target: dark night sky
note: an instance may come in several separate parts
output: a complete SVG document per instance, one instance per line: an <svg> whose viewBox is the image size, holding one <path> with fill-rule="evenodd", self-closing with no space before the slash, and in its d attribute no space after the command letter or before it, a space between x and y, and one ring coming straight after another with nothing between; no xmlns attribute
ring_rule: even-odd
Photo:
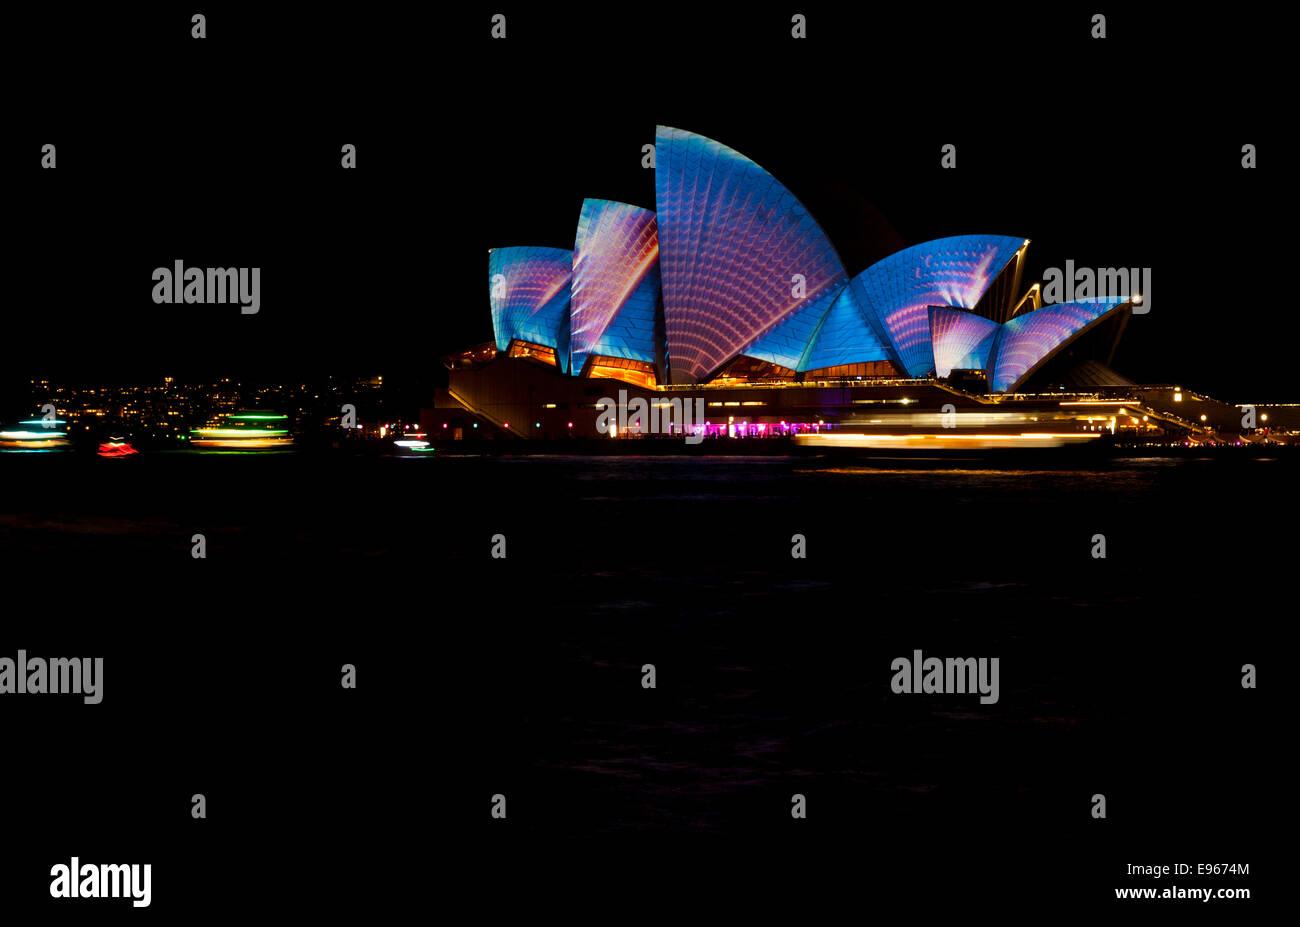
<svg viewBox="0 0 1300 927"><path fill-rule="evenodd" d="M206 45L188 39L188 13L104 15L75 23L71 40L51 44L52 72L41 91L24 75L3 158L13 190L0 389L6 411L28 375L131 379L207 373L287 379L305 373L377 371L389 377L436 378L438 355L491 337L485 273L488 247L522 244L570 247L584 195L654 206L653 177L639 162L658 122L706 134L756 160L790 188L826 228L852 274L895 248L946 235L986 232L1030 237L1028 280L1062 264L1153 267L1152 312L1130 323L1114 366L1134 379L1180 382L1232 401L1300 399L1285 356L1300 332L1292 307L1267 295L1276 257L1283 153L1275 121L1282 94L1280 64L1260 51L1251 23L1216 28L1111 13L1106 41L1088 38L1090 9L919 10L886 15L809 5L810 39L788 40L789 9L731 5L716 13L639 5L620 14L531 5L506 11L511 37L480 46L473 61L456 54L461 34L487 34L488 8L394 16L396 30L320 10L274 22L216 7ZM154 306L150 272L179 258L194 266L262 266L262 312L244 317L232 306ZM336 52L336 38L359 28L375 54L352 62ZM57 172L37 169L39 146L49 139L60 145ZM359 171L338 169L339 145L358 144ZM1238 166L1244 141L1261 147L1259 171ZM939 148L958 145L958 170L939 169ZM280 66L277 48L295 44L295 69ZM1173 81L1162 76L1173 61L1193 75Z"/></svg>

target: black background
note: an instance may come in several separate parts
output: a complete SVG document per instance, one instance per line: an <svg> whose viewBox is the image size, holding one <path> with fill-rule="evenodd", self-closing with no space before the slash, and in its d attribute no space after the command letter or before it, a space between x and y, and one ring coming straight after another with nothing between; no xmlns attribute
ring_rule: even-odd
<svg viewBox="0 0 1300 927"><path fill-rule="evenodd" d="M789 11L758 5L585 11L530 4L508 13L508 41L480 37L482 10L330 12L303 7L279 17L215 7L206 41L190 39L188 12L48 13L11 29L14 140L5 148L11 227L6 395L32 375L224 375L384 370L389 377L440 380L436 357L492 337L480 279L487 248L519 244L571 247L583 196L619 199L653 209L653 175L639 164L657 123L701 132L747 154L782 180L824 225L852 275L898 247L952 234L987 233L1029 237L1027 280L1063 265L1153 268L1152 311L1129 325L1115 367L1140 382L1179 382L1232 402L1284 402L1298 323L1277 284L1291 217L1276 188L1280 57L1269 53L1270 20L1258 13L1215 23L1112 10L1106 40L1091 40L1090 9L1015 5L990 9L862 11L809 7L810 39L789 40ZM150 272L177 259L198 266L263 266L263 309L240 319L236 307L154 306ZM58 144L60 170L31 168L45 142ZM341 171L339 147L358 143L361 171ZM1262 152L1258 171L1239 166L1245 142ZM939 150L957 144L959 170L941 170Z"/></svg>
<svg viewBox="0 0 1300 927"><path fill-rule="evenodd" d="M207 5L208 39L191 40L189 9L56 8L6 17L7 128L4 153L7 309L0 323L0 415L25 410L29 376L134 380L164 376L380 372L426 392L440 381L439 355L491 337L483 274L487 247L528 244L570 247L584 195L653 206L653 179L639 161L657 123L701 132L745 153L783 180L823 223L852 274L895 248L946 235L985 232L1030 237L1028 280L1072 257L1078 265L1154 267L1152 312L1131 322L1114 366L1136 380L1179 382L1234 402L1294 399L1289 351L1300 331L1278 278L1292 221L1281 191L1283 86L1277 20L1240 9L1229 22L1107 8L1109 38L1089 39L1091 8L1026 5L885 10L808 6L809 40L789 40L790 8L749 5L581 7L508 6L509 39L488 39L490 8L289 8L277 14ZM141 561L9 558L2 653L105 655L108 668L103 706L50 698L4 703L5 833L0 904L82 917L398 909L431 916L458 907L612 917L660 904L685 915L699 896L718 908L783 905L829 917L831 899L865 909L965 901L994 912L1020 891L1059 913L1124 884L1119 861L1173 861L1207 814L1198 855L1263 865L1260 820L1281 814L1256 756L1276 718L1232 722L1231 691L1167 687L1182 671L1167 665L1125 702L1136 716L1179 717L1166 758L1130 769L1128 829L1098 839L1092 821L1003 832L996 814L872 815L868 809L796 832L693 835L678 822L641 836L597 836L601 812L569 793L578 823L500 835L485 810L497 745L492 722L512 670L545 676L519 652L494 665L491 648L547 607L534 590L567 585L570 568L531 533L536 559L486 598L399 601L404 582L455 575L498 584L457 542L465 505L438 502L498 485L483 477L438 485L419 505L434 556L409 539L390 558L279 562L267 527L226 578L251 596L235 617L208 603L190 575L157 579ZM154 863L154 906L146 911L50 902L48 869L76 853L85 861ZM189 265L262 266L262 309L152 305L150 271L180 258ZM1109 706L1118 733L1097 748L1112 776L1150 731ZM347 593L301 598L293 590L334 571L357 581ZM1198 644L1239 654L1262 639L1222 640L1207 617ZM45 477L32 472L4 487L9 507L40 490ZM1213 712L1220 743L1192 750L1196 715ZM1054 782L1073 754L1063 749L1032 776ZM37 606L49 581L74 594L50 611ZM664 635L666 661L691 651L690 635ZM1075 814L1066 788L1033 812ZM358 691L338 689L340 663L361 666ZM191 793L208 793L209 820L189 819ZM340 145L358 145L358 171L339 169ZM192 506L192 489L177 475L162 488ZM43 143L58 144L58 170L38 168ZM1241 170L1243 143L1259 146L1260 170ZM958 170L939 169L939 147L957 144ZM392 504L367 481L341 492ZM1148 661L1169 625L1142 637ZM545 704L572 708L570 688ZM545 804L536 790L513 809Z"/></svg>

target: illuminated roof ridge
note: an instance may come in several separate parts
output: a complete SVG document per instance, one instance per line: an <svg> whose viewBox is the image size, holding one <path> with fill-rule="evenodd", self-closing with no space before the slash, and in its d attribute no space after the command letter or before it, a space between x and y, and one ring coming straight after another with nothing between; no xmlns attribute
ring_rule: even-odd
<svg viewBox="0 0 1300 927"><path fill-rule="evenodd" d="M673 382L699 382L754 344L767 356L792 359L800 330L811 335L821 315L848 280L842 264L827 236L800 201L767 171L737 151L710 139L684 130L660 126L656 130L656 198L665 324L669 361ZM786 334L765 345L761 340L797 313L804 317ZM803 275L803 295L796 295L794 275Z"/></svg>

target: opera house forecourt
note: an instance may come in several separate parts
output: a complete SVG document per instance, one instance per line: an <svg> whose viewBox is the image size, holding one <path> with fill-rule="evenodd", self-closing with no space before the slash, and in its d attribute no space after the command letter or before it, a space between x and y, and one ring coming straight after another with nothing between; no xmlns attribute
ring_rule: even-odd
<svg viewBox="0 0 1300 927"><path fill-rule="evenodd" d="M488 278L494 341L447 358L450 388L429 426L439 435L439 412L459 412L455 437L463 437L472 418L475 437L564 438L790 438L797 442L908 448L1084 443L1121 433L1137 439L1199 441L1240 417L1235 407L1188 395L1175 386L1138 387L1109 368L1114 349L1141 294L1126 292L1045 304L1040 283L1021 289L1026 237L988 234L957 235L907 247L850 277L828 236L795 196L766 170L733 149L696 133L660 126L655 141L655 210L590 198L582 203L572 250L525 246L499 247L489 251ZM1185 414L1194 399L1214 412L1214 422Z"/></svg>

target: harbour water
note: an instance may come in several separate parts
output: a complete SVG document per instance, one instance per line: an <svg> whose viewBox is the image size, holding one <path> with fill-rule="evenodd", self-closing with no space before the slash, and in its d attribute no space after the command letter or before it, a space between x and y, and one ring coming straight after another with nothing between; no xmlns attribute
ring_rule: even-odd
<svg viewBox="0 0 1300 927"><path fill-rule="evenodd" d="M176 713L153 769L212 768L253 816L277 789L303 789L363 835L404 814L410 794L470 795L440 811L468 851L502 852L502 838L475 827L493 793L508 795L511 830L504 848L546 845L558 838L691 835L788 839L792 794L807 796L804 830L822 850L871 834L954 833L1027 859L1091 849L1091 866L1112 867L1126 846L1204 842L1207 854L1269 816L1279 720L1260 692L1241 688L1242 664L1269 665L1294 602L1295 467L1275 459L1115 459L1090 467L919 466L818 457L438 456L413 459L297 455L147 455L111 460L67 454L1 457L0 551L6 564L7 636L34 653L78 652L106 656L106 711L122 722L165 701ZM1002 689L996 705L969 694L899 695L890 690L892 659L918 651L942 657L999 657ZM368 701L331 723L296 717L292 703L330 685L343 661L358 665ZM156 776L122 772L108 778L147 817ZM17 789L74 788L76 776L17 770ZM347 794L310 772L322 763L351 772L364 787ZM1113 817L1100 848L1088 801L1106 792ZM113 728L70 720L81 737L111 753ZM200 722L218 707L241 721L211 729ZM71 764L84 739L48 748ZM44 719L13 722L33 739ZM205 535L206 558L192 557L194 534ZM290 812L291 826L328 828ZM642 687L646 664L655 666L655 688ZM256 774L240 758L259 755Z"/></svg>

